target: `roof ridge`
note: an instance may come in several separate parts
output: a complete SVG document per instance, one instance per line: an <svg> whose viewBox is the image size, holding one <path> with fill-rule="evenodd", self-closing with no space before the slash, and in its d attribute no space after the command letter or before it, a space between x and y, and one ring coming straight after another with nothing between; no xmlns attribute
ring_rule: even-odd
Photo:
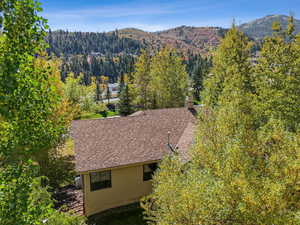
<svg viewBox="0 0 300 225"><path fill-rule="evenodd" d="M149 115L147 112L153 112L169 110L181 109L185 109L189 110L185 107L173 107L175 108L170 108L154 109L150 109L137 111L132 114L131 114L127 116L116 116L100 118L92 119L74 120L72 121L74 122L91 121L111 120L114 119L125 119L137 117ZM141 112L141 114L133 115L136 113L138 113Z"/></svg>

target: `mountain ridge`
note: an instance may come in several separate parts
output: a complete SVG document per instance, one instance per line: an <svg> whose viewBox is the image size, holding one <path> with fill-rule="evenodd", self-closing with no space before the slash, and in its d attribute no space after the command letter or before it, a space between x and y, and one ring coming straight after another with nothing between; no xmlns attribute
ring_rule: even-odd
<svg viewBox="0 0 300 225"><path fill-rule="evenodd" d="M103 54L110 53L111 49L110 45L114 46L112 54L134 54L138 52L138 49L146 47L154 49L159 49L162 47L167 45L177 49L187 55L187 53L207 55L211 49L215 49L219 45L220 41L224 36L228 29L220 27L199 27L182 25L177 27L155 32L149 32L134 28L126 28L108 32L53 32L56 36L57 41L55 42L57 51L66 54L73 54L68 50L78 47L78 51L74 51L75 54L90 54L93 52L97 52ZM287 26L288 20L288 16L284 15L269 15L254 20L247 23L244 23L237 27L247 35L251 40L258 41L262 40L266 36L272 34L272 24L275 20L281 22L283 29ZM300 32L300 20L295 19L296 32ZM98 47L103 45L103 41L108 43L109 40L110 44L106 49ZM84 41L78 42L77 38L84 38ZM81 43L85 43L85 47L81 47Z"/></svg>
<svg viewBox="0 0 300 225"><path fill-rule="evenodd" d="M143 41L156 47L160 47L166 45L170 45L173 47L184 50L184 52L188 51L205 54L211 49L216 47L228 29L227 28L207 26L208 27L199 27L182 25L177 27L155 32L149 32L134 28L126 28L118 30L118 32L122 37L131 38L139 41ZM272 35L272 26L273 22L277 21L281 23L284 30L287 26L289 16L285 15L279 15L276 14L272 15L268 15L242 24L237 27L251 39L257 41L262 40L264 37ZM295 26L295 33L300 33L300 20L294 18Z"/></svg>
<svg viewBox="0 0 300 225"><path fill-rule="evenodd" d="M270 36L272 33L272 26L273 22L278 21L281 25L283 29L286 29L288 22L288 20L289 16L277 14L273 14L275 15L268 15L264 17L256 19L247 23L244 23L237 27L242 31L251 38L255 40L260 40L267 36ZM300 31L300 20L295 18L294 19L295 29L295 33L299 33Z"/></svg>
<svg viewBox="0 0 300 225"><path fill-rule="evenodd" d="M219 43L223 35L227 29L219 27L197 27L187 26L183 25L178 27L172 28L166 30L154 32L149 32L138 29L132 28L128 28L117 30L119 37L127 38L131 38L143 42L147 45L149 45L153 48L159 48L166 45L169 45L175 48L181 49L184 53L188 51L195 53L200 53L204 54L208 52L212 48L216 47Z"/></svg>

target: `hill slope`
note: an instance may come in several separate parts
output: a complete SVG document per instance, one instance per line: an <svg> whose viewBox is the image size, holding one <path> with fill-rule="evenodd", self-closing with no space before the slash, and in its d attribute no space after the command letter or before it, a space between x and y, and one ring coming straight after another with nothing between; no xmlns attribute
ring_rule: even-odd
<svg viewBox="0 0 300 225"><path fill-rule="evenodd" d="M159 48L166 45L169 45L180 50L184 52L203 53L207 53L209 49L217 46L221 38L226 30L222 28L216 27L197 27L182 26L163 31L157 32L146 32L138 29L130 28L118 30L118 33L121 37L130 38L141 41L147 45L151 45L152 48Z"/></svg>
<svg viewBox="0 0 300 225"><path fill-rule="evenodd" d="M245 23L239 26L239 29L245 33L247 35L252 38L256 40L262 39L266 36L268 36L272 34L272 26L273 22L278 21L279 21L284 29L287 27L288 21L288 16L282 15L270 15L253 21L248 23ZM296 33L300 32L300 20L295 19L295 23Z"/></svg>
<svg viewBox="0 0 300 225"><path fill-rule="evenodd" d="M112 54L110 55L119 54L138 54L140 49L143 47L140 42L131 38L120 38L116 32L107 33L85 32L71 32L59 30L57 31L49 32L47 38L47 42L50 44L49 53L53 53L58 56L61 55L74 55L98 53L101 54Z"/></svg>
<svg viewBox="0 0 300 225"><path fill-rule="evenodd" d="M217 27L201 27L181 26L178 27L158 32L148 32L134 28L128 28L105 33L83 32L78 32L56 31L49 34L48 39L50 46L50 52L53 52L57 55L65 54L69 55L76 54L91 54L94 52L101 54L128 54L135 55L139 54L139 50L147 46L154 49L160 48L166 45L173 47L184 53L190 52L195 53L207 54L209 50L217 46L228 29ZM278 21L282 24L282 28L286 28L288 21L288 16L282 15L270 15L239 26L239 29L251 38L255 40L259 40L272 33L272 25L274 21ZM300 32L300 20L295 19L296 32Z"/></svg>

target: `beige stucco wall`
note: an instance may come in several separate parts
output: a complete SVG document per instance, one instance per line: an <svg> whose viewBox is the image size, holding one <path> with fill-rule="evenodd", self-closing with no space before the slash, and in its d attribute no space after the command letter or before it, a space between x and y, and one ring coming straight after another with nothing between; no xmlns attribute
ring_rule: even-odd
<svg viewBox="0 0 300 225"><path fill-rule="evenodd" d="M146 195L150 193L152 188L151 181L143 181L143 164L126 167L111 169L112 188L101 189L94 191L90 191L90 177L88 173L84 174L84 193L85 211L85 215L88 216L95 214L108 209L128 204L139 201L141 197Z"/></svg>

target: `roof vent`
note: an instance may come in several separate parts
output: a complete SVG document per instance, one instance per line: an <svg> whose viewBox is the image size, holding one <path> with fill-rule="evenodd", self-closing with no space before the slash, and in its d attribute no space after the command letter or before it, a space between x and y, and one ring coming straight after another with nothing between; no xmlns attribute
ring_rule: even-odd
<svg viewBox="0 0 300 225"><path fill-rule="evenodd" d="M171 132L169 130L168 132L168 140L167 147L174 153L178 153L177 150L178 150L178 146L176 144L175 148L170 142L170 136Z"/></svg>

